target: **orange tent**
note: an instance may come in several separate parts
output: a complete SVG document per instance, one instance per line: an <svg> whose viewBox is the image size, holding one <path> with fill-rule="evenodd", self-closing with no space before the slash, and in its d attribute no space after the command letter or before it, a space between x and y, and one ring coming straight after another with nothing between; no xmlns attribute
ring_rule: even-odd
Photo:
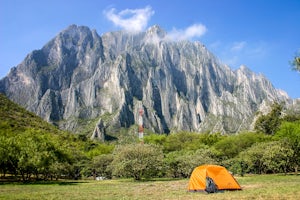
<svg viewBox="0 0 300 200"><path fill-rule="evenodd" d="M222 190L240 190L241 188L240 186L233 176L228 172L226 168L221 166L215 165L203 165L195 168L192 173L190 179L188 187L189 192L190 191L201 191L210 193L215 192Z"/></svg>

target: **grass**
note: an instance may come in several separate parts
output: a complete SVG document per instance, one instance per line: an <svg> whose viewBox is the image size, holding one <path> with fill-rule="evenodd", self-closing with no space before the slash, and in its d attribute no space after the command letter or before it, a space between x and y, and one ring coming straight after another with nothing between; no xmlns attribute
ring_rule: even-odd
<svg viewBox="0 0 300 200"><path fill-rule="evenodd" d="M223 193L210 194L198 193L193 193L187 192L188 179L178 180L170 180L160 179L153 181L138 182L127 179L97 181L85 180L87 181L41 182L29 184L15 183L0 183L0 199L62 199L66 200L70 199L74 200L85 199L100 199L106 200L121 199L125 200L154 199L190 199L211 199L216 200L220 199L224 200L228 199L295 199L300 197L300 176L292 175L251 175L253 176L237 177L237 179L244 190L238 191L226 191Z"/></svg>

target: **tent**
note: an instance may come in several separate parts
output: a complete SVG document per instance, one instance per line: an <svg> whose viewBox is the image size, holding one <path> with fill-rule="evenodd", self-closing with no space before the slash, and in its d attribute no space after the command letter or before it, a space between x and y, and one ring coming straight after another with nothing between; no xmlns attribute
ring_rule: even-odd
<svg viewBox="0 0 300 200"><path fill-rule="evenodd" d="M201 191L205 192L210 193L216 192L224 190L241 190L240 186L233 176L228 172L226 168L221 166L215 165L203 165L195 168L192 173L190 177L188 188L188 191Z"/></svg>

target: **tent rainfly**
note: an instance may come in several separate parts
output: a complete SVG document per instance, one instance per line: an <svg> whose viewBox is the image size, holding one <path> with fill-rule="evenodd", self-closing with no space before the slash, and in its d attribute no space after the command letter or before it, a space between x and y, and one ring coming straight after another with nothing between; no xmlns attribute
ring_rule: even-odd
<svg viewBox="0 0 300 200"><path fill-rule="evenodd" d="M221 166L215 165L203 165L195 168L192 173L190 177L188 188L188 191L193 192L200 191L210 193L212 193L224 190L241 190L240 186L233 176L228 172L226 168Z"/></svg>

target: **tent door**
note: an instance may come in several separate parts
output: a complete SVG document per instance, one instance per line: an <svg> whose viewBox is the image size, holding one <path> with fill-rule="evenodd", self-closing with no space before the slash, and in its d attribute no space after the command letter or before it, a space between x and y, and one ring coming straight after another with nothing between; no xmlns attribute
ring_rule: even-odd
<svg viewBox="0 0 300 200"><path fill-rule="evenodd" d="M218 191L217 185L215 184L212 178L208 177L206 177L206 186L205 191L208 193L214 193Z"/></svg>

